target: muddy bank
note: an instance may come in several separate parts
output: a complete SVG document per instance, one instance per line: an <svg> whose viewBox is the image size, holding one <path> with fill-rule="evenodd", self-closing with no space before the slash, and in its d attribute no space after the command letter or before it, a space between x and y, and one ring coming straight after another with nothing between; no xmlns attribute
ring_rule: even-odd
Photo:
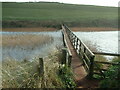
<svg viewBox="0 0 120 90"><path fill-rule="evenodd" d="M3 28L2 31L7 32L36 32L49 31L56 31L58 29L54 28L49 28L41 27L37 27L35 28Z"/></svg>
<svg viewBox="0 0 120 90"><path fill-rule="evenodd" d="M87 32L92 31L118 31L118 28L105 27L71 27L70 29L73 31L89 31Z"/></svg>
<svg viewBox="0 0 120 90"><path fill-rule="evenodd" d="M33 28L3 28L2 31L7 32L38 32L51 31L58 31L58 29L54 28L40 27L37 27ZM69 28L73 31L116 31L119 29L117 28L103 27L71 27ZM60 27L59 29L61 29Z"/></svg>

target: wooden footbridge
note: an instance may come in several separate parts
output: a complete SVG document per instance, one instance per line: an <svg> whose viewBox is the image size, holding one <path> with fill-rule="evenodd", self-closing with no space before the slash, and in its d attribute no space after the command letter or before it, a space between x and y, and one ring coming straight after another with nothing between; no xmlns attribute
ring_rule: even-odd
<svg viewBox="0 0 120 90"><path fill-rule="evenodd" d="M103 53L93 52L74 34L66 25L62 25L62 29L63 41L65 47L66 48L62 50L64 54L63 54L65 57L62 62L62 64L65 64L72 68L76 82L78 86L76 87L83 88L91 88L91 87L93 88L98 87L98 83L100 82L95 79L93 79L93 75L97 74L98 75L99 75L104 78L105 77L104 75L104 71L106 71L106 69L98 67L98 65L99 63L111 65L119 65L116 63L104 62L96 61L94 60L95 56L95 54L107 55L120 56L120 55L116 54Z"/></svg>

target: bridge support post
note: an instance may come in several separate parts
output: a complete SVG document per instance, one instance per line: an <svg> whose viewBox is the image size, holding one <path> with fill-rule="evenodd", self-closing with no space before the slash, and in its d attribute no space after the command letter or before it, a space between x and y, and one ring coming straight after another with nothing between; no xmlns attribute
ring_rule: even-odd
<svg viewBox="0 0 120 90"><path fill-rule="evenodd" d="M69 56L68 59L68 67L71 67L71 64L72 56Z"/></svg>
<svg viewBox="0 0 120 90"><path fill-rule="evenodd" d="M62 59L61 64L65 64L66 66L67 60L66 62L67 50L68 49L64 48L62 50Z"/></svg>
<svg viewBox="0 0 120 90"><path fill-rule="evenodd" d="M94 64L94 57L96 56L92 56L90 60L90 64L88 76L88 79L92 79L93 77Z"/></svg>

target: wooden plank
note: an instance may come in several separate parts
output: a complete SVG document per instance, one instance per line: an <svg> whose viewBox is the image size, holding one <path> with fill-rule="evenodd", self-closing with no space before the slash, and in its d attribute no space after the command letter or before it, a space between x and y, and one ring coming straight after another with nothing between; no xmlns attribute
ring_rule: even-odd
<svg viewBox="0 0 120 90"><path fill-rule="evenodd" d="M120 65L118 63L108 62L96 61L94 62L104 64L115 65Z"/></svg>
<svg viewBox="0 0 120 90"><path fill-rule="evenodd" d="M93 74L98 74L96 75L102 76L102 74L97 72L93 72Z"/></svg>
<svg viewBox="0 0 120 90"><path fill-rule="evenodd" d="M90 64L90 60L84 52L84 57L89 67Z"/></svg>
<svg viewBox="0 0 120 90"><path fill-rule="evenodd" d="M89 72L89 67L85 60L83 58L83 61L86 71Z"/></svg>
<svg viewBox="0 0 120 90"><path fill-rule="evenodd" d="M120 56L120 54L109 53L99 52L93 52L94 54L103 55L116 56Z"/></svg>
<svg viewBox="0 0 120 90"><path fill-rule="evenodd" d="M95 66L104 78L105 76L102 70L98 67L96 63L94 61L94 68Z"/></svg>
<svg viewBox="0 0 120 90"><path fill-rule="evenodd" d="M107 69L100 69L103 71L107 71ZM100 70L98 68L94 68L94 70Z"/></svg>

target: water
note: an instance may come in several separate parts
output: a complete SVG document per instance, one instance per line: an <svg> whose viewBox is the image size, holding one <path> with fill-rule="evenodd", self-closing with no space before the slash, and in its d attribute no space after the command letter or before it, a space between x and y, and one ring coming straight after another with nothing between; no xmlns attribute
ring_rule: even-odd
<svg viewBox="0 0 120 90"><path fill-rule="evenodd" d="M1 32L2 35L24 35L22 34L26 35L30 34L31 35L48 35L52 37L53 37L53 41L49 42L50 43L46 43L44 44L39 46L35 46L34 49L30 47L22 47L22 48L18 46L12 47L8 47L2 46L2 60L9 58L11 58L17 60L25 60L23 59L31 60L37 57L43 57L47 56L51 53L53 53L53 51L56 51L56 47L61 47L63 46L62 37L61 31L56 31L58 32Z"/></svg>
<svg viewBox="0 0 120 90"><path fill-rule="evenodd" d="M93 51L95 51L94 49L91 48L92 46L94 48L94 46L97 50L96 51L101 52L110 53L114 53L118 54L119 53L120 55L120 51L118 51L118 45L120 44L117 44L120 43L120 40L119 41L118 43L118 40L119 38L120 39L120 35L119 37L118 32L119 31L102 31L100 32L75 32L73 33L79 37L77 38L79 38Z"/></svg>
<svg viewBox="0 0 120 90"><path fill-rule="evenodd" d="M21 60L25 59L30 60L36 57L44 57L48 55L53 52L53 51L56 50L56 46L57 47L61 48L63 46L62 37L61 31L56 31L58 32L0 32L0 34L5 35L24 35L22 34L26 35L30 34L35 35L42 35L40 34L48 35L52 36L54 38L53 42L48 43L43 45L37 46L33 49L29 47L27 47L23 49L22 48L17 46L15 47L4 47L3 45L2 50L2 59L10 58L10 57L17 60ZM103 31L99 32L74 32L78 37L79 38L93 51L95 50L90 47L94 47L98 50L97 51L101 52L112 53L119 53L120 55L120 51L118 51L118 38L119 40L118 35L120 37L118 34L118 31ZM106 57L110 59L112 57ZM120 43L120 40L119 41Z"/></svg>

